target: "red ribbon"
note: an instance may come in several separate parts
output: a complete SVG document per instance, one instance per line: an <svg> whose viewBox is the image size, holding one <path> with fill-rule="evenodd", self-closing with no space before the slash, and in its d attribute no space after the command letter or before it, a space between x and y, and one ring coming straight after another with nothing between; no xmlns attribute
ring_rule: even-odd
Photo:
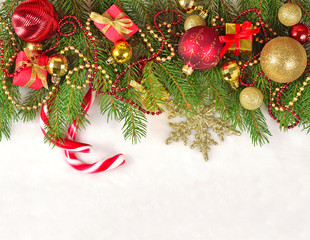
<svg viewBox="0 0 310 240"><path fill-rule="evenodd" d="M224 47L222 49L220 53L220 57L222 58L231 46L235 43L235 48L234 55L237 56L239 55L240 51L240 47L241 45L240 40L243 39L249 39L249 37L260 32L260 28L254 29L250 29L252 25L252 23L248 21L245 21L242 25L240 24L235 24L235 26L236 34L228 34L225 36L220 36L219 38L221 43L226 43Z"/></svg>

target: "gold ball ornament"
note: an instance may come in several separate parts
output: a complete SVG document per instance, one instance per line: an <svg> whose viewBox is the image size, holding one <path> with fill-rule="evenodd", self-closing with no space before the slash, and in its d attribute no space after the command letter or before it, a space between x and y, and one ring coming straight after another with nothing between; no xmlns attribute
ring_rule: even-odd
<svg viewBox="0 0 310 240"><path fill-rule="evenodd" d="M47 71L52 75L56 77L61 77L65 75L67 73L68 69L68 63L66 57L63 57L65 56L59 54L55 54L50 57L48 61Z"/></svg>
<svg viewBox="0 0 310 240"><path fill-rule="evenodd" d="M206 26L206 22L203 18L198 15L190 15L190 16L186 18L184 25L184 27L185 31L186 31L191 28L198 26Z"/></svg>
<svg viewBox="0 0 310 240"><path fill-rule="evenodd" d="M119 63L125 63L131 60L133 54L132 52L132 48L130 44L124 41L116 43L112 50L112 55L115 61Z"/></svg>
<svg viewBox="0 0 310 240"><path fill-rule="evenodd" d="M62 76L64 76L68 71L68 63L66 57L60 54L55 54L51 56L48 61L47 70L52 76L52 83L56 84L60 82Z"/></svg>
<svg viewBox="0 0 310 240"><path fill-rule="evenodd" d="M302 16L302 12L299 6L295 4L291 3L286 3L280 7L278 14L278 17L281 23L286 26L291 26L295 25L300 22Z"/></svg>
<svg viewBox="0 0 310 240"><path fill-rule="evenodd" d="M241 73L240 68L236 61L232 60L234 61L229 61L222 66L221 70L224 80L230 83L231 87L236 90L239 86L239 78Z"/></svg>
<svg viewBox="0 0 310 240"><path fill-rule="evenodd" d="M260 61L263 72L272 80L279 83L288 83L293 81L299 78L304 72L306 68L307 64L307 55L305 50L303 46L297 41L289 37L278 37L268 42L264 47L261 53Z"/></svg>
<svg viewBox="0 0 310 240"><path fill-rule="evenodd" d="M179 0L179 4L182 9L183 11L184 9L187 13L191 13L195 10L196 4L196 0Z"/></svg>
<svg viewBox="0 0 310 240"><path fill-rule="evenodd" d="M262 106L263 100L263 96L262 92L258 89L254 87L248 87L244 89L243 89L240 94L240 102L243 107L248 110L255 110Z"/></svg>

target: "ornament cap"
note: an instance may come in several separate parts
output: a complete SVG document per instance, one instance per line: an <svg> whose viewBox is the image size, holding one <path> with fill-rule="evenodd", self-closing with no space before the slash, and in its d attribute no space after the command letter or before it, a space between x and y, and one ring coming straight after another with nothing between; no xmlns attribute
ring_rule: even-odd
<svg viewBox="0 0 310 240"><path fill-rule="evenodd" d="M114 58L113 57L109 57L106 61L107 64L110 65L114 64L115 62Z"/></svg>
<svg viewBox="0 0 310 240"><path fill-rule="evenodd" d="M61 80L61 78L60 77L52 76L51 80L53 84L59 84Z"/></svg>
<svg viewBox="0 0 310 240"><path fill-rule="evenodd" d="M199 15L202 19L206 19L208 15L208 10L204 10L206 11L202 10L199 14Z"/></svg>
<svg viewBox="0 0 310 240"><path fill-rule="evenodd" d="M188 65L184 65L182 69L182 72L189 76L190 75L193 73L194 69Z"/></svg>
<svg viewBox="0 0 310 240"><path fill-rule="evenodd" d="M30 42L26 44L26 48L32 51L42 51L43 49L43 44L39 43L30 43Z"/></svg>

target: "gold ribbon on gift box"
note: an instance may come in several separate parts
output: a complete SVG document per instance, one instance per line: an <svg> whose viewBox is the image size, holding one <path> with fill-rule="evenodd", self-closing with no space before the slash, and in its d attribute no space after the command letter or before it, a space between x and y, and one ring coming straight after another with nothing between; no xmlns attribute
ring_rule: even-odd
<svg viewBox="0 0 310 240"><path fill-rule="evenodd" d="M133 31L131 30L126 28L133 26L133 24L132 20L128 18L124 19L121 19L126 16L128 16L123 12L119 13L119 15L114 19L106 12L102 15L99 14L95 12L91 12L90 17L92 21L102 24L106 24L106 26L101 30L105 35L106 33L110 27L112 27L122 36L126 39L127 39L131 36L129 34Z"/></svg>
<svg viewBox="0 0 310 240"><path fill-rule="evenodd" d="M16 66L17 69L25 64L27 64L26 68L27 67L32 67L32 71L30 80L22 87L29 87L35 82L37 77L42 81L43 86L47 89L48 89L47 79L45 74L46 73L42 72L47 70L47 66L40 66L38 62L39 62L39 58L36 58L36 59L30 62L24 61L20 61ZM34 51L32 51L27 48L25 48L24 51L29 60L33 57L35 57L37 53Z"/></svg>

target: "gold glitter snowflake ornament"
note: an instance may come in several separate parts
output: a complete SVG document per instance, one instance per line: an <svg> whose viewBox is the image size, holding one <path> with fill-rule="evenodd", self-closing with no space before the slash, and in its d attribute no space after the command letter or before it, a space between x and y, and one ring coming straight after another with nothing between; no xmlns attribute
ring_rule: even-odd
<svg viewBox="0 0 310 240"><path fill-rule="evenodd" d="M235 130L225 121L215 116L216 113L214 105L207 106L195 108L195 114L192 116L188 116L185 121L174 123L169 123L169 126L173 128L174 131L171 132L170 137L166 140L166 144L169 145L174 142L183 141L185 146L187 146L189 138L194 130L196 132L194 141L190 146L191 149L198 148L207 162L208 158L208 153L212 145L219 145L211 136L209 130L212 129L223 143L224 139L224 135L235 135L239 136L242 134L240 132ZM169 109L171 113L168 118L171 119L177 117L185 117L178 109L175 105L170 105Z"/></svg>

